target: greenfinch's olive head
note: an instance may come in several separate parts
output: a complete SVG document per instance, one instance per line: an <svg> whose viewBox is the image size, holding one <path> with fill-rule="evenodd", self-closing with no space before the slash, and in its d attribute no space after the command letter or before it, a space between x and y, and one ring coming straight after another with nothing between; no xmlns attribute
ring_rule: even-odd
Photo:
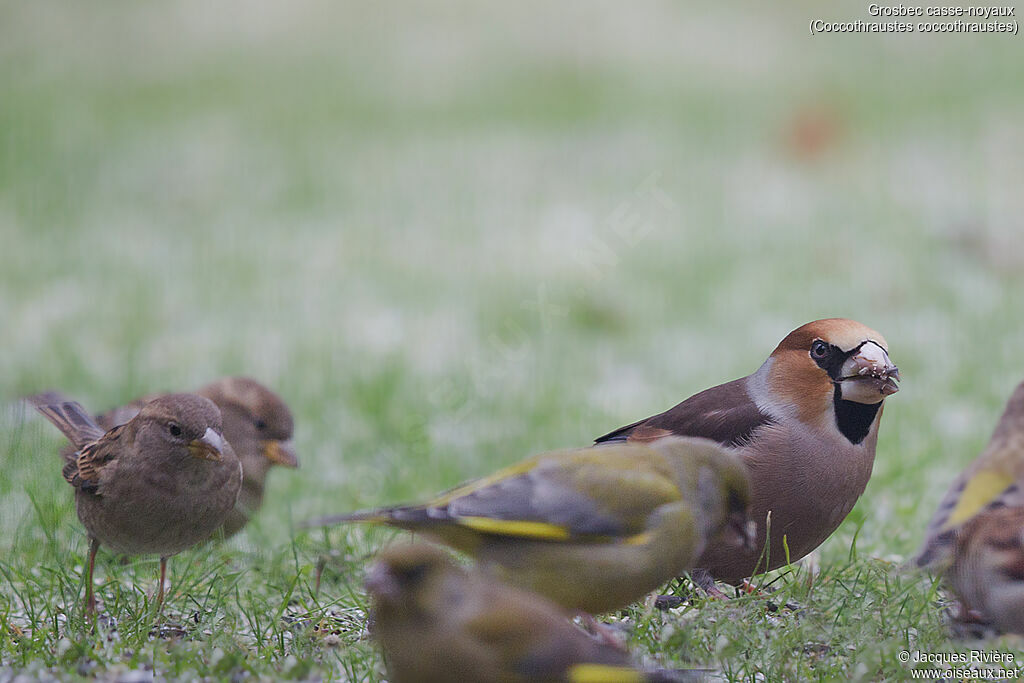
<svg viewBox="0 0 1024 683"><path fill-rule="evenodd" d="M421 543L411 544L398 544L384 548L378 555L375 562L368 571L365 581L366 588L380 606L400 607L404 609L429 609L429 605L423 603L423 598L440 594L436 589L446 576L460 574L463 570L453 563L448 554L435 546Z"/></svg>

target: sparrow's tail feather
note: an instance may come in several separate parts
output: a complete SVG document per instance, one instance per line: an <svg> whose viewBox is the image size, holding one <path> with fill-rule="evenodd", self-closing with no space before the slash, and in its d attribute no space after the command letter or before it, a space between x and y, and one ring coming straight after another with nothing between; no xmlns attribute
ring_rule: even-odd
<svg viewBox="0 0 1024 683"><path fill-rule="evenodd" d="M43 405L51 405L74 401L69 396L57 391L46 391L37 394L25 397L24 399L35 407Z"/></svg>
<svg viewBox="0 0 1024 683"><path fill-rule="evenodd" d="M44 401L50 394L42 394L36 397L31 397L27 399L70 440L77 450L103 436L105 432L81 405L73 401L59 401L51 403Z"/></svg>

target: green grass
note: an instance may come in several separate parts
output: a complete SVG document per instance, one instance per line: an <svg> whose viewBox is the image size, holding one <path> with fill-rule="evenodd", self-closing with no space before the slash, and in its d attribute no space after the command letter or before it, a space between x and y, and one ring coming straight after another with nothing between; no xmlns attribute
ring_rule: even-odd
<svg viewBox="0 0 1024 683"><path fill-rule="evenodd" d="M859 505L812 561L775 580L773 597L693 603L666 613L637 607L624 615L635 651L651 664L709 666L729 680L906 678L897 653L978 647L950 637L942 613L947 597L928 577L901 571L946 485L983 446L1005 399L1024 375L1020 190L1024 180L1024 65L1016 39L1000 36L807 36L806 20L823 12L819 3L721 6L514 3L497 9L463 3L396 8L367 3L258 3L218 10L184 2L6 3L0 12L0 244L0 478L0 675L110 678L143 668L163 677L379 679L381 661L366 638L360 573L387 533L357 529L300 534L295 522L315 515L422 497L541 450L577 445L709 386L753 371L787 331L818 316L851 316L883 332L904 375L903 389L886 406L873 479ZM302 470L272 474L267 506L242 537L173 558L171 598L162 617L150 612L157 561L100 556L97 589L110 619L89 630L78 607L87 545L57 462L58 434L15 401L26 393L58 387L97 411L158 389L186 389L233 372L251 374L279 390L295 410ZM825 121L821 147L804 148L793 140L806 119ZM330 555L321 592L312 590L315 565ZM1024 654L1019 642L997 641L984 646ZM824 18L864 18L855 7Z"/></svg>

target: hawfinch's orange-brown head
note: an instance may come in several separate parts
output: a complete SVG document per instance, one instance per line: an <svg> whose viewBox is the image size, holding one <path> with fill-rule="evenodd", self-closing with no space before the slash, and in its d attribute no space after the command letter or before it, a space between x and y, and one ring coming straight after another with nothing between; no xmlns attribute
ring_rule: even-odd
<svg viewBox="0 0 1024 683"><path fill-rule="evenodd" d="M767 380L772 392L787 404L796 408L799 418L810 425L834 424L853 444L862 441L879 412L884 398L898 391L899 370L889 359L887 342L879 333L853 320L833 318L814 321L798 328L784 338L769 358L770 367Z"/></svg>

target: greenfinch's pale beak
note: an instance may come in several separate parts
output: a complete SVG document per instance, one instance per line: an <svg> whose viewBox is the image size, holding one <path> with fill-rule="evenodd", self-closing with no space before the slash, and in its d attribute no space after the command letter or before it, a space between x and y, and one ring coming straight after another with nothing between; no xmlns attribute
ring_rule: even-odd
<svg viewBox="0 0 1024 683"><path fill-rule="evenodd" d="M299 464L291 439L286 441L270 440L264 441L262 451L264 456L270 461L275 464L291 468L297 468Z"/></svg>
<svg viewBox="0 0 1024 683"><path fill-rule="evenodd" d="M746 513L733 513L729 515L727 525L729 530L735 537L735 542L745 550L749 552L755 550L757 533L756 525L753 521L749 519Z"/></svg>
<svg viewBox="0 0 1024 683"><path fill-rule="evenodd" d="M190 455L197 458L216 462L221 460L221 453L225 447L226 443L221 435L211 428L207 428L204 434L200 439L196 439L189 442L188 447Z"/></svg>
<svg viewBox="0 0 1024 683"><path fill-rule="evenodd" d="M899 388L897 382L900 376L898 368L891 362L886 351L874 342L867 341L853 355L846 359L840 371L841 399L868 404L877 403L887 396L897 392Z"/></svg>

